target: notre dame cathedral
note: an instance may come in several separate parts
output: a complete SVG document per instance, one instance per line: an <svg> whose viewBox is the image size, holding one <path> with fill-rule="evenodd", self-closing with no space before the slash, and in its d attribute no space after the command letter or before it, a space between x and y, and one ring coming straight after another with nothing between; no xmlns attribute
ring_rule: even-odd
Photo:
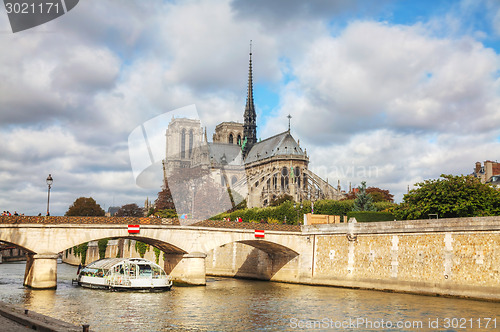
<svg viewBox="0 0 500 332"><path fill-rule="evenodd" d="M344 197L339 185L335 188L308 169L309 158L306 152L292 136L289 127L286 131L260 141L257 140L256 125L256 115L253 98L252 55L250 50L249 59L248 90L243 122L223 122L216 126L211 142L208 142L206 129L202 128L200 120L184 118L172 118L166 131L166 157L163 163L163 175L166 180L175 171L187 172L194 169L208 169L213 180L223 187L230 188L232 193L238 193L241 198L246 199L248 208L267 206L273 200L286 194L292 196L295 201L327 199L339 200Z"/></svg>

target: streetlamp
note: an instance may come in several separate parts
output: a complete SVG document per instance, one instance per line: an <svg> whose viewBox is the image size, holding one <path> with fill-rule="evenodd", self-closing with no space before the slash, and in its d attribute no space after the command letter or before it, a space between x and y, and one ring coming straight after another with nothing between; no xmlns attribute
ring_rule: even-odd
<svg viewBox="0 0 500 332"><path fill-rule="evenodd" d="M194 211L195 195L195 186L194 181L191 185L192 193L192 209L191 218L194 219Z"/></svg>
<svg viewBox="0 0 500 332"><path fill-rule="evenodd" d="M50 192L51 186L53 182L53 177L52 179L51 175L50 173L46 180L46 182L48 186L48 192L47 209L47 216L50 216L49 207L50 196Z"/></svg>

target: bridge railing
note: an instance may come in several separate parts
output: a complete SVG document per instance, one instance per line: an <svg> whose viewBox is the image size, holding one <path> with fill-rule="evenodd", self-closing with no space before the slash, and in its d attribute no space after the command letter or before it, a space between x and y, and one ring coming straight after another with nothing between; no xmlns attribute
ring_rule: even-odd
<svg viewBox="0 0 500 332"><path fill-rule="evenodd" d="M151 225L180 225L179 220L174 218L161 218L139 217L100 217L90 216L82 217L52 216L0 216L0 224L128 224Z"/></svg>

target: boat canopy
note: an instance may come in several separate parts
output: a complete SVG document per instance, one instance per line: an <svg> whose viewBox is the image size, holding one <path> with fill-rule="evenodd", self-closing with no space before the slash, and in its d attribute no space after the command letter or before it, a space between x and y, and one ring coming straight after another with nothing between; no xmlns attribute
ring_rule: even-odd
<svg viewBox="0 0 500 332"><path fill-rule="evenodd" d="M120 267L130 266L131 270L131 274L136 274L133 266L138 265L139 275L150 275L154 272L155 277L159 275L166 275L162 268L158 265L148 260L140 258L105 258L93 262L88 265L82 269L81 273L84 275L88 275L101 277L109 273L111 269L116 270L114 273L123 273L123 267L120 272Z"/></svg>

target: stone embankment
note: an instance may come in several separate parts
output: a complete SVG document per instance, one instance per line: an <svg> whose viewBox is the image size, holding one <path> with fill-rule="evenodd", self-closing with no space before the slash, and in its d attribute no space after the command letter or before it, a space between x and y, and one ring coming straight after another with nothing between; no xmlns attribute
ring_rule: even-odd
<svg viewBox="0 0 500 332"><path fill-rule="evenodd" d="M90 331L88 326L78 326L28 310L20 308L8 303L0 301L0 330L12 332L31 331L35 330L45 332L73 332Z"/></svg>

